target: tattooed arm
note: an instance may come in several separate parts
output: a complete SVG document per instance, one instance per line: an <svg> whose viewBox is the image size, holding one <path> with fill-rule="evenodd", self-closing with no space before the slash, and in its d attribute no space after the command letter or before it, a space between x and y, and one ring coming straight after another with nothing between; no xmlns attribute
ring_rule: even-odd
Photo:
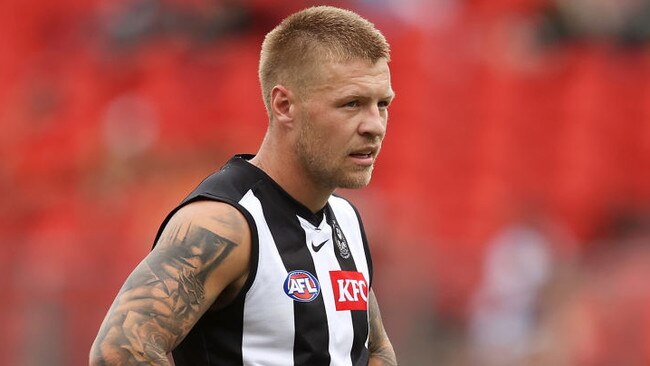
<svg viewBox="0 0 650 366"><path fill-rule="evenodd" d="M243 215L233 207L223 203L207 201L193 203L179 210L167 224L156 246L128 277L104 319L90 353L90 365L171 365L167 356L183 339L202 315L215 301L222 294L239 292L248 274L251 240L248 225Z"/></svg>
<svg viewBox="0 0 650 366"><path fill-rule="evenodd" d="M383 325L377 301L373 290L371 290L369 296L369 345L370 357L368 365L371 366L397 366L396 356L391 343L387 335Z"/></svg>

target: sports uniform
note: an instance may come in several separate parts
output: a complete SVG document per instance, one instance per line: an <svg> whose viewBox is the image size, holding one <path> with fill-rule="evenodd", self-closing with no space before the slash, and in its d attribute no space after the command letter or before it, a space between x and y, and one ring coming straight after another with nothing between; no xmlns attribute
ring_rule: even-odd
<svg viewBox="0 0 650 366"><path fill-rule="evenodd" d="M356 210L348 201L331 195L325 208L315 214L290 196L264 172L248 162L252 155L236 155L220 170L207 178L168 216L158 233L158 238L173 213L183 206L196 200L213 200L225 202L239 209L246 218L251 229L252 247L249 276L241 292L227 307L219 310L208 310L173 353L175 365L256 365L273 366L368 365L368 324L367 303L372 276L372 265L363 226Z"/></svg>

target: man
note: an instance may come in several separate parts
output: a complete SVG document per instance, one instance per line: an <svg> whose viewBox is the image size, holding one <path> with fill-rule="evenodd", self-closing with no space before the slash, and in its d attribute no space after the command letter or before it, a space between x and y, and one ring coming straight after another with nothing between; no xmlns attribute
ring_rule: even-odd
<svg viewBox="0 0 650 366"><path fill-rule="evenodd" d="M372 266L363 227L355 209L344 199L331 195L336 188L359 188L367 185L386 130L388 106L394 96L390 83L388 43L372 24L352 12L330 7L313 7L291 15L267 35L262 46L259 73L264 101L270 118L268 130L257 155L236 155L218 172L207 178L163 223L154 248L127 279L102 324L90 353L91 365L269 365L396 365L395 353L383 327L375 296L371 288Z"/></svg>

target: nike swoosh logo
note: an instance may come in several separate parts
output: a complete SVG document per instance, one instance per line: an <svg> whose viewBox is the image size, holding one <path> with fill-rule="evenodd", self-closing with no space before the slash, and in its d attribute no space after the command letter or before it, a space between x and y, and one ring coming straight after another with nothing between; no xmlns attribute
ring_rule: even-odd
<svg viewBox="0 0 650 366"><path fill-rule="evenodd" d="M327 239L321 243L317 246L312 242L311 244L312 248L315 252L318 252L324 245L325 244L330 240L328 239Z"/></svg>

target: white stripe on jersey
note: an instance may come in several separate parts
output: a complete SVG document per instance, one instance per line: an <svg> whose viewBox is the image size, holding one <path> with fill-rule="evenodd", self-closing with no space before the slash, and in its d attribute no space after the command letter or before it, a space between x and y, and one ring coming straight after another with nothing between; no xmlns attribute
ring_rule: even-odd
<svg viewBox="0 0 650 366"><path fill-rule="evenodd" d="M268 226L265 220L260 201L250 191L242 197L239 203L248 210L255 220L259 241L259 253L257 271L254 281L246 296L244 315L242 351L244 365L251 366L288 366L293 365L294 323L293 300L285 294L282 286L287 274ZM270 287L269 284L278 284Z"/></svg>
<svg viewBox="0 0 650 366"><path fill-rule="evenodd" d="M328 201L337 218L339 224L344 233L346 233L350 251L355 263L356 269L364 275L366 281L370 286L370 281L369 270L362 238L360 225L354 208L345 200L339 197L332 196ZM365 341L365 346L368 347L368 337ZM368 322L370 317L368 315Z"/></svg>

